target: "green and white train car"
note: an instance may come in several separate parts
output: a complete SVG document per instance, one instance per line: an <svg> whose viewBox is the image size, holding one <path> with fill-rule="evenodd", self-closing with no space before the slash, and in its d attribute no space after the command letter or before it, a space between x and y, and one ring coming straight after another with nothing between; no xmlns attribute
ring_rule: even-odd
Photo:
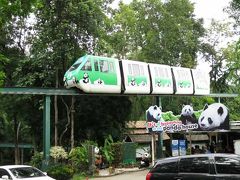
<svg viewBox="0 0 240 180"><path fill-rule="evenodd" d="M174 92L174 87L173 78L172 74L171 67L167 65L155 64L149 63L149 68L152 80L152 94L173 94Z"/></svg>
<svg viewBox="0 0 240 180"><path fill-rule="evenodd" d="M194 90L193 79L191 73L191 69L187 68L179 67L172 67L173 77L174 75L175 81L175 85L176 91L175 89L175 94L194 94Z"/></svg>
<svg viewBox="0 0 240 180"><path fill-rule="evenodd" d="M108 92L115 93L120 93L121 91L121 76L120 71L119 62L117 59L113 58L102 57L89 55L85 55L77 60L64 75L64 84L66 88L76 87L87 93L104 93Z"/></svg>
<svg viewBox="0 0 240 180"><path fill-rule="evenodd" d="M129 60L123 60L121 61L120 61L122 69L121 68L122 73L122 77L124 86L124 90L123 90L125 94L150 94L150 78L148 68L148 64L144 62L135 61Z"/></svg>
<svg viewBox="0 0 240 180"><path fill-rule="evenodd" d="M113 93L136 94L190 94L205 95L210 93L210 80L209 73L199 70L180 67L173 67L166 65L157 64L128 60L120 60L113 58L104 57L89 55L85 55L77 60L64 75L64 84L66 88L75 87L87 93Z"/></svg>

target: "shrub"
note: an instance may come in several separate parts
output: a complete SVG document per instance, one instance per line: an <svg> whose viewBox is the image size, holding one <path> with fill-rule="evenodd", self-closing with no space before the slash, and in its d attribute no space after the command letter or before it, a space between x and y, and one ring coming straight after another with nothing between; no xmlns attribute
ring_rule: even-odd
<svg viewBox="0 0 240 180"><path fill-rule="evenodd" d="M114 154L112 146L113 142L113 139L111 135L110 135L105 139L104 143L104 147L102 149L103 155L105 159L106 159L109 164L109 166L112 166L112 163L114 159Z"/></svg>
<svg viewBox="0 0 240 180"><path fill-rule="evenodd" d="M63 147L59 146L53 146L55 147L51 147L50 151L50 155L55 161L59 162L59 161L67 159L68 155L66 151L65 151Z"/></svg>
<svg viewBox="0 0 240 180"><path fill-rule="evenodd" d="M114 159L113 157L114 161L113 159L113 165L116 167L120 166L123 161L123 143L121 142L116 142L118 143L113 143L112 145L113 155Z"/></svg>
<svg viewBox="0 0 240 180"><path fill-rule="evenodd" d="M31 158L30 165L38 168L41 168L42 164L43 156L43 152L35 152L33 156Z"/></svg>
<svg viewBox="0 0 240 180"><path fill-rule="evenodd" d="M76 171L80 172L80 170L83 171L87 171L88 169L88 156L87 147L85 146L80 146L82 147L78 147L71 149L71 150L69 154L69 159L72 165Z"/></svg>
<svg viewBox="0 0 240 180"><path fill-rule="evenodd" d="M74 171L72 167L68 165L58 164L60 165L51 166L53 167L48 168L47 173L49 176L58 180L69 180L73 177L74 173Z"/></svg>

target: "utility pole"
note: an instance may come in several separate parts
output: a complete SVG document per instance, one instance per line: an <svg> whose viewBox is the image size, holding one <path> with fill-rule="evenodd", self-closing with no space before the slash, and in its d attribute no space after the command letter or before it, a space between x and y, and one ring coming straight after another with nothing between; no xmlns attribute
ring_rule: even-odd
<svg viewBox="0 0 240 180"><path fill-rule="evenodd" d="M161 131L163 132L158 132L158 137L157 152L157 158L162 158L163 156L163 133L165 132ZM155 100L157 106L162 108L161 105L162 107L161 103L161 100L159 96L157 96L156 95Z"/></svg>

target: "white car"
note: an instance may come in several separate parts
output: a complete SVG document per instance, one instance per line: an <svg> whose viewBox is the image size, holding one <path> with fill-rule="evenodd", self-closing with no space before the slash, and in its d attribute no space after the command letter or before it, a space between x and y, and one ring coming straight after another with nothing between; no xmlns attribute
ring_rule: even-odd
<svg viewBox="0 0 240 180"><path fill-rule="evenodd" d="M28 180L56 180L52 178L48 176L47 177L47 173L43 172L36 168L31 166L23 165L7 165L3 166L0 166L0 180L17 180L21 179Z"/></svg>

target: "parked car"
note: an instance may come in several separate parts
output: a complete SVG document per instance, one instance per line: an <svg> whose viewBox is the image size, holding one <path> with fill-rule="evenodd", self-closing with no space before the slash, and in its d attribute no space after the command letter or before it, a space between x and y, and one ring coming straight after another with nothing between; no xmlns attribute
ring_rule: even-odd
<svg viewBox="0 0 240 180"><path fill-rule="evenodd" d="M146 177L146 180L227 180L231 179L235 180L240 179L240 156L235 154L220 154L216 153L214 154L202 154L190 155L174 157L166 158L158 160L155 164L150 170Z"/></svg>
<svg viewBox="0 0 240 180"><path fill-rule="evenodd" d="M52 178L48 176L47 175L47 174L34 167L25 165L8 165L4 166L0 166L0 180L17 180L21 179L28 180L56 180Z"/></svg>

